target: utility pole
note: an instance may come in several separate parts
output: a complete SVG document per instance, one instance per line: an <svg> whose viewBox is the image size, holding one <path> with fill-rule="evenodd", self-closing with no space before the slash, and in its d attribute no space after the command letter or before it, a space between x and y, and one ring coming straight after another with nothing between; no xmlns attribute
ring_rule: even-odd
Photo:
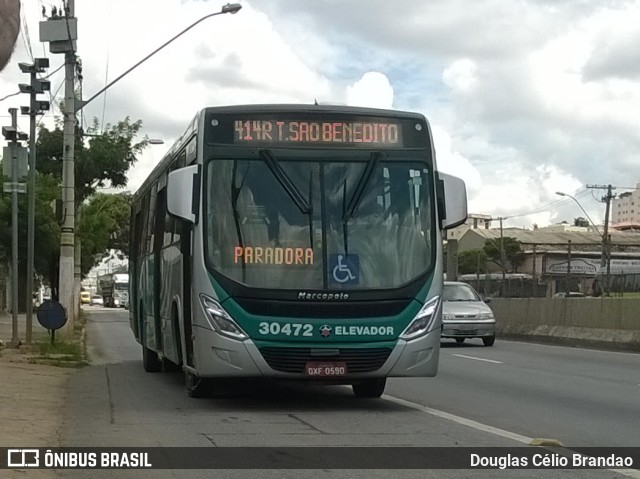
<svg viewBox="0 0 640 479"><path fill-rule="evenodd" d="M504 297L504 292L506 280L506 257L504 245L503 226L503 217L499 217L500 225L500 257L502 273L501 297Z"/></svg>
<svg viewBox="0 0 640 479"><path fill-rule="evenodd" d="M16 348L20 345L18 326L18 215L18 193L26 193L25 184L18 181L26 175L26 152L17 140L26 140L26 134L19 133L17 127L17 108L10 108L11 127L2 127L2 134L9 144L3 151L3 163L4 175L10 177L11 181L3 184L3 191L12 193L12 229L11 298L12 324L12 333L11 346ZM11 161L6 161L7 157Z"/></svg>
<svg viewBox="0 0 640 479"><path fill-rule="evenodd" d="M604 228L602 239L601 271L604 280L603 288L606 296L610 296L610 245L609 224L610 206L611 200L616 197L611 191L616 188L610 184L608 185L588 185L585 187L592 189L603 189L607 191L606 195L601 199L606 205L605 211Z"/></svg>
<svg viewBox="0 0 640 479"><path fill-rule="evenodd" d="M30 107L21 107L21 113L29 115L30 119L29 150L28 191L28 222L26 292L26 344L32 344L33 316L33 299L34 261L35 207L36 147L36 116L49 108L49 102L36 100L36 95L45 91L50 91L50 81L37 79L36 74L44 72L49 66L49 58L36 58L33 65L22 63L18 63L22 73L30 73L30 84L19 84L20 93L30 93Z"/></svg>
<svg viewBox="0 0 640 479"><path fill-rule="evenodd" d="M239 4L226 4L220 11L206 15L193 23L149 54L87 100L76 101L74 93L74 82L76 63L77 20L75 16L75 0L67 0L67 5L63 17L51 18L40 23L40 42L50 42L51 53L65 53L65 89L63 139L63 174L62 185L63 221L61 227L61 240L59 284L58 296L61 304L66 310L68 320L61 330L65 335L73 332L75 307L79 298L74 297L74 279L75 275L74 258L75 235L74 152L76 111L81 109L137 67L185 33L207 18L228 13L235 14L243 7Z"/></svg>
<svg viewBox="0 0 640 479"><path fill-rule="evenodd" d="M567 298L569 295L570 289L569 282L570 284L571 270L571 244L572 244L571 240L568 240L567 249L567 274L565 284L565 291Z"/></svg>
<svg viewBox="0 0 640 479"><path fill-rule="evenodd" d="M55 53L65 53L65 95L63 117L63 157L62 190L63 220L61 225L58 297L67 314L67 322L61 330L62 334L69 336L73 333L75 316L74 291L75 198L74 162L75 128L76 124L75 91L74 87L75 81L76 59L77 20L74 16L75 9L73 0L67 0L67 5L63 16L51 18L46 21L40 22L40 42L50 42L50 52Z"/></svg>

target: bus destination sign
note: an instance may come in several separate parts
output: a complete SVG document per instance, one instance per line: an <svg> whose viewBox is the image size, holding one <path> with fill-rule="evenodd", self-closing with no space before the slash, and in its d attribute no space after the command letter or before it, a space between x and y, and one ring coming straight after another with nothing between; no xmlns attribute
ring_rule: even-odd
<svg viewBox="0 0 640 479"><path fill-rule="evenodd" d="M234 125L234 144L243 144L247 145L256 144L296 144L332 146L372 146L403 147L401 123L393 122L359 121L302 121L261 119L259 120L235 120Z"/></svg>

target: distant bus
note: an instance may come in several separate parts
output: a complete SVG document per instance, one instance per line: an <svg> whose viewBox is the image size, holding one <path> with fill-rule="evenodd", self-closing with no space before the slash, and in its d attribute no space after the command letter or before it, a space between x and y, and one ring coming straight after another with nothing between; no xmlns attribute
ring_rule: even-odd
<svg viewBox="0 0 640 479"><path fill-rule="evenodd" d="M424 116L416 113L337 106L279 105L212 107L201 110L133 197L130 261L130 326L142 348L143 369L150 372L182 368L189 397L207 395L218 377L267 377L352 385L356 397L380 397L388 377L425 377L437 374L440 343L443 276L442 230L462 223L466 217L466 195L463 181L437 171L430 127Z"/></svg>

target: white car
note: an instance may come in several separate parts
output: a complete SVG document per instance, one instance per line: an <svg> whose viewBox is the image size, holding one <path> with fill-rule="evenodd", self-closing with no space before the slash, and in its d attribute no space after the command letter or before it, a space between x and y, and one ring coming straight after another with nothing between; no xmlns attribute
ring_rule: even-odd
<svg viewBox="0 0 640 479"><path fill-rule="evenodd" d="M489 300L483 300L469 284L461 282L445 282L443 292L443 327L441 337L455 339L458 343L462 343L468 338L481 338L485 346L492 346L495 341L495 316L490 307L486 304Z"/></svg>
<svg viewBox="0 0 640 479"><path fill-rule="evenodd" d="M90 299L90 305L103 305L103 300L102 296L96 295L92 295Z"/></svg>

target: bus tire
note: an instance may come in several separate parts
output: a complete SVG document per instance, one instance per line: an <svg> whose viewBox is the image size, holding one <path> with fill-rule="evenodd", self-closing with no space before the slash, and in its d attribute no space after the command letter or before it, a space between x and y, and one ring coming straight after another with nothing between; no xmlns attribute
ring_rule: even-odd
<svg viewBox="0 0 640 479"><path fill-rule="evenodd" d="M151 373L158 372L162 371L162 362L158 356L156 352L146 347L146 338L144 330L144 327L141 322L141 329L140 334L142 347L143 365L145 371ZM141 305L139 309L140 318L144 318L144 311Z"/></svg>
<svg viewBox="0 0 640 479"><path fill-rule="evenodd" d="M185 386L186 392L188 397L195 398L199 398L208 397L211 393L211 388L210 379L202 378L193 373L189 371L185 370L184 372L185 376Z"/></svg>
<svg viewBox="0 0 640 479"><path fill-rule="evenodd" d="M373 378L371 379L365 379L360 382L352 384L353 391L355 396L359 398L379 398L384 392L386 385L386 378Z"/></svg>
<svg viewBox="0 0 640 479"><path fill-rule="evenodd" d="M156 352L151 350L145 346L143 341L142 351L143 349L143 366L145 371L151 373L156 372L160 372L162 369L162 362L159 358Z"/></svg>
<svg viewBox="0 0 640 479"><path fill-rule="evenodd" d="M495 341L495 335L491 336L482 338L484 346L487 347L493 346L493 345Z"/></svg>

